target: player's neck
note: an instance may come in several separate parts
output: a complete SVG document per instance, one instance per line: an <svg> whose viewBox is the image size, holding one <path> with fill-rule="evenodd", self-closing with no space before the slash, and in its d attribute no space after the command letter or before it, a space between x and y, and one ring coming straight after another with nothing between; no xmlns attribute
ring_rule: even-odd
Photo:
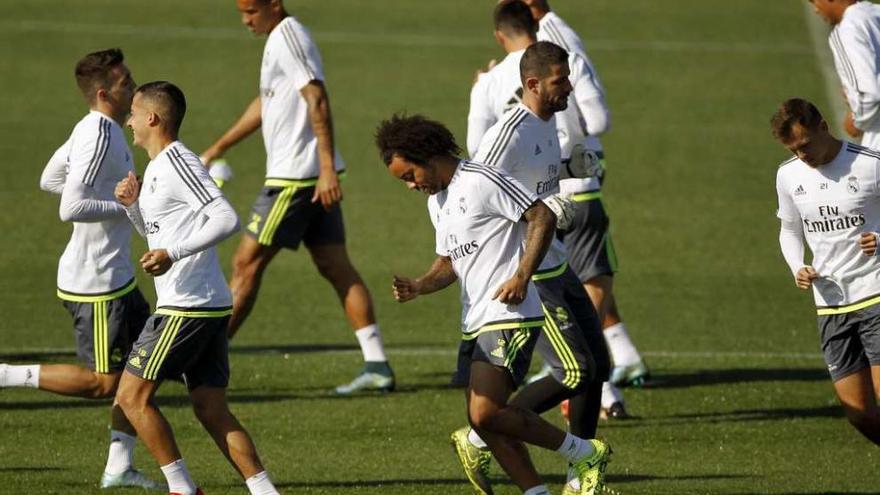
<svg viewBox="0 0 880 495"><path fill-rule="evenodd" d="M522 104L527 107L530 111L544 121L548 121L552 117L555 112L546 110L542 107L541 103L537 97L531 93L525 92L522 99Z"/></svg>
<svg viewBox="0 0 880 495"><path fill-rule="evenodd" d="M284 19L286 19L289 15L286 11L282 10L279 17L276 18L271 25L269 29L270 34Z"/></svg>
<svg viewBox="0 0 880 495"><path fill-rule="evenodd" d="M119 125L123 127L125 118L125 113L117 112L115 110L111 105L103 101L98 100L92 105L90 105L90 110L98 112L111 119Z"/></svg>
<svg viewBox="0 0 880 495"><path fill-rule="evenodd" d="M160 131L156 131L143 146L148 155L151 160L155 159L167 146L178 139L176 135L175 135Z"/></svg>
<svg viewBox="0 0 880 495"><path fill-rule="evenodd" d="M536 38L526 35L513 38L505 38L503 43L503 47L507 53L510 53L518 51L527 49L531 45L536 43Z"/></svg>
<svg viewBox="0 0 880 495"><path fill-rule="evenodd" d="M442 185L441 189L446 189L456 172L461 160L460 158L452 155L447 155L434 158L433 161L437 168L439 177Z"/></svg>

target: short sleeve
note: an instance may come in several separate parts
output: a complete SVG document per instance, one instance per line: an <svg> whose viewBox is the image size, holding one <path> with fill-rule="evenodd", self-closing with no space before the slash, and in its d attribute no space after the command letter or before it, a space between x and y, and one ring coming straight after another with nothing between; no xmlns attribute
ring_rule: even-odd
<svg viewBox="0 0 880 495"><path fill-rule="evenodd" d="M206 205L222 195L216 184L210 177L206 169L201 163L197 156L188 151L182 151L173 147L168 150L166 156L173 171L170 183L174 197L183 200L195 211L199 211Z"/></svg>
<svg viewBox="0 0 880 495"><path fill-rule="evenodd" d="M281 49L278 50L279 64L284 73L293 80L294 85L297 89L301 89L314 80L324 81L322 63L319 52L308 31L305 27L295 22L284 22L279 27L281 39Z"/></svg>
<svg viewBox="0 0 880 495"><path fill-rule="evenodd" d="M435 253L441 256L446 256L448 252L438 229L438 217L440 210L436 194L432 196L427 200L428 214L434 228L435 236Z"/></svg>
<svg viewBox="0 0 880 495"><path fill-rule="evenodd" d="M519 148L521 142L519 133L514 130L528 115L527 111L519 107L515 107L503 116L501 120L486 133L481 141L477 152L474 156L474 160L485 165L502 169L509 173L514 170L524 154Z"/></svg>
<svg viewBox="0 0 880 495"><path fill-rule="evenodd" d="M481 175L480 188L479 194L486 212L492 214L499 215L513 222L520 221L524 213L539 199L517 180L502 170L473 163L462 164L463 170Z"/></svg>

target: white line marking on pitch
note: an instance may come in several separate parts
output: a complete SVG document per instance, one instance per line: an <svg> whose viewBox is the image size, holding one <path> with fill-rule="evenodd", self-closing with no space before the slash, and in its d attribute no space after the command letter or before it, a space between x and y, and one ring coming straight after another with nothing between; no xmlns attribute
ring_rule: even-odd
<svg viewBox="0 0 880 495"><path fill-rule="evenodd" d="M96 35L129 36L145 36L171 38L212 39L245 41L255 39L244 28L206 27L196 27L165 25L158 26L67 22L32 20L0 20L0 31L55 33L72 33ZM589 51L653 51L676 52L741 53L766 53L810 56L814 51L795 43L785 42L762 43L736 42L655 40L651 41L598 40L584 40ZM436 36L432 35L312 31L318 42L346 44L372 44L402 46L432 46L467 47L494 46L488 32L483 36Z"/></svg>

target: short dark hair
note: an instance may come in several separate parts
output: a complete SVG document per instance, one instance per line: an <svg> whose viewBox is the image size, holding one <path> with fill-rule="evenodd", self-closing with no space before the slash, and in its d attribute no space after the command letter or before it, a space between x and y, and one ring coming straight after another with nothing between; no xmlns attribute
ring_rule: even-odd
<svg viewBox="0 0 880 495"><path fill-rule="evenodd" d="M96 90L101 89L108 90L111 84L110 74L113 69L124 62L124 56L120 48L114 48L106 50L90 53L85 56L78 61L75 67L75 77L77 85L82 93L90 103L94 101Z"/></svg>
<svg viewBox="0 0 880 495"><path fill-rule="evenodd" d="M790 98L782 103L773 115L770 121L772 133L776 139L783 142L788 141L791 137L792 130L795 124L799 124L806 129L812 130L816 130L824 120L822 115L814 104L802 98Z"/></svg>
<svg viewBox="0 0 880 495"><path fill-rule="evenodd" d="M568 66L568 52L556 44L546 41L539 41L526 49L520 61L520 71L521 79L524 85L527 77L534 77L543 78L550 74L551 67L555 65L561 65Z"/></svg>
<svg viewBox="0 0 880 495"><path fill-rule="evenodd" d="M143 84L136 89L136 94L140 94L152 104L156 106L155 110L159 115L161 119L167 122L167 129L176 133L179 131L186 112L186 100L182 91L175 85L167 81L154 81Z"/></svg>
<svg viewBox="0 0 880 495"><path fill-rule="evenodd" d="M520 0L506 0L496 5L494 16L495 30L503 33L508 36L517 36L528 35L534 37L538 30L538 24L532 15L530 9L525 3Z"/></svg>
<svg viewBox="0 0 880 495"><path fill-rule="evenodd" d="M425 166L431 158L448 155L456 156L461 151L452 134L444 125L420 115L407 116L398 114L394 114L390 119L382 121L377 128L375 136L375 141L380 153L381 158L386 165L390 164L395 154L405 159L418 165Z"/></svg>

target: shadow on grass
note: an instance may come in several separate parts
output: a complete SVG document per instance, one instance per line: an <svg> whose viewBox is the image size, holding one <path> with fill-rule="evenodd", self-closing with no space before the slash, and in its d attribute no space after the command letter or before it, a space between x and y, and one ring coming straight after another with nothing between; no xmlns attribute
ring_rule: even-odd
<svg viewBox="0 0 880 495"><path fill-rule="evenodd" d="M735 369L720 369L698 370L679 373L652 373L651 381L645 384L645 388L684 388L698 386L758 382L830 381L829 375L826 370L819 368L737 368Z"/></svg>
<svg viewBox="0 0 880 495"><path fill-rule="evenodd" d="M467 486L467 481L462 478L427 478L421 479L407 478L399 479L363 480L337 481L282 481L274 484L279 488L344 488L367 487L396 486L438 486L447 485L451 488ZM738 475L699 475L677 476L642 475L638 474L620 475L609 474L606 478L608 485L657 480L671 480L675 481L700 480L735 479L750 478L750 476ZM559 474L541 475L542 480L546 483L560 485L566 482L566 476ZM492 476L491 480L492 486L508 486L513 484L509 478Z"/></svg>
<svg viewBox="0 0 880 495"><path fill-rule="evenodd" d="M822 406L824 407L805 408L751 409L745 409L721 412L691 413L644 417L637 417L625 420L611 421L603 423L603 427L612 429L623 428L631 428L670 425L692 425L696 421L707 423L741 422L746 421L764 421L811 418L844 418L845 416L841 407L837 406Z"/></svg>

